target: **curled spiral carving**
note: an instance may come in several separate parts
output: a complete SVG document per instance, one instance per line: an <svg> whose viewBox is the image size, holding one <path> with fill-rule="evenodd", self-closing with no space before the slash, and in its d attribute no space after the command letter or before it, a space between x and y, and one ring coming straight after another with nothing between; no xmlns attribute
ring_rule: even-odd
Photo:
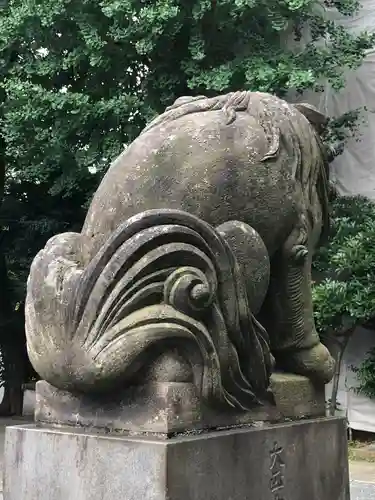
<svg viewBox="0 0 375 500"><path fill-rule="evenodd" d="M198 269L190 267L181 267L172 273L165 282L164 289L164 299L166 303L171 305L177 310L195 318L201 312L208 308L212 305L217 289L217 283L214 269L212 269L212 278L211 283L205 274Z"/></svg>
<svg viewBox="0 0 375 500"><path fill-rule="evenodd" d="M89 263L85 264L85 242L80 234L68 233L52 238L34 260L29 277L26 305L26 328L28 352L34 368L46 380L60 389L89 393L106 392L131 384L137 374L164 351L173 347L190 363L195 383L203 398L246 410L269 398L269 381L271 361L267 334L252 315L248 305L246 291L235 257L223 235L202 220L184 212L173 210L151 210L134 216L118 228Z"/></svg>

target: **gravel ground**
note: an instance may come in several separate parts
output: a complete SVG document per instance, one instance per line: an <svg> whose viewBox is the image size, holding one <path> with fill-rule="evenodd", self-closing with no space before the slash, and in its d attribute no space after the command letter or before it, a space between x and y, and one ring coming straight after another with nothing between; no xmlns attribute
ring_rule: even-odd
<svg viewBox="0 0 375 500"><path fill-rule="evenodd" d="M351 500L375 500L375 483L368 483L352 480L350 487Z"/></svg>

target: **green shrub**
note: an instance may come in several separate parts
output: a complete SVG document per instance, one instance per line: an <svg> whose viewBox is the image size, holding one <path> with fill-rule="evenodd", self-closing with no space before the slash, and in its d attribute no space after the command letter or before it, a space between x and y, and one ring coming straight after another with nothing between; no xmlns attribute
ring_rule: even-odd
<svg viewBox="0 0 375 500"><path fill-rule="evenodd" d="M331 415L335 410L341 361L347 344L355 328L360 325L365 325L375 317L375 203L363 197L338 197L333 202L331 208L331 218L332 224L330 238L328 244L320 249L315 257L313 264L313 274L315 278L313 286L314 315L317 328L322 339L332 351L336 359L336 368L330 405ZM363 364L356 370L359 383L359 391L369 396L375 396L375 348L369 352Z"/></svg>
<svg viewBox="0 0 375 500"><path fill-rule="evenodd" d="M338 197L333 201L331 209L331 234L328 245L320 249L314 259L313 265L315 280L313 284L313 296L317 329L323 335L327 333L342 334L358 325L365 323L375 315L375 204L363 197Z"/></svg>
<svg viewBox="0 0 375 500"><path fill-rule="evenodd" d="M372 348L367 354L365 359L358 368L354 368L359 384L357 391L362 394L368 397L373 398L375 397L375 348Z"/></svg>

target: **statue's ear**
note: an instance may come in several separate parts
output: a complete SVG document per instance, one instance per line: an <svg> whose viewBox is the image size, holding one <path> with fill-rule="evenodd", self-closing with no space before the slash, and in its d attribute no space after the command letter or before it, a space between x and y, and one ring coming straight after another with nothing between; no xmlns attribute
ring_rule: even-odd
<svg viewBox="0 0 375 500"><path fill-rule="evenodd" d="M298 103L293 106L307 118L310 123L320 132L325 128L329 120L327 116L326 116L313 106L307 103Z"/></svg>

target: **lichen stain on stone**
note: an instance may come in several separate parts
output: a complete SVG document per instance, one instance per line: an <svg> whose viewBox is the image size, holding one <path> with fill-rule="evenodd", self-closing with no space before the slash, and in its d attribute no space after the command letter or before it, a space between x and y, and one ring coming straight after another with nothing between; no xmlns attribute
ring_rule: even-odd
<svg viewBox="0 0 375 500"><path fill-rule="evenodd" d="M276 352L289 348L288 363L296 370L304 369L323 380L330 378L329 354L318 359L303 358L319 340L313 326L309 269L282 259L285 248L298 242L305 229L305 210L311 210L314 220L328 212L323 190L316 191L326 181L322 174L324 165L318 136L313 126L302 113L276 97L256 92L239 92L213 98L184 99L154 120L111 166L94 196L81 235L56 237L39 256L31 268L32 278L28 280L27 327L28 342L36 368L54 385L85 392L114 390L115 383L130 384L129 374L145 369L154 362L154 349L161 351L172 341L178 346L183 335L199 339L183 352L189 358L194 380L199 380L196 369L203 368L211 374L201 387L202 398L223 400L221 371L229 367L246 380L241 386L228 387L245 408L251 407L259 393L266 399L271 365L268 341L252 311L260 311L267 293L271 300L264 321ZM222 293L215 298L218 312L225 320L220 333L215 329L218 323L205 321L216 311L211 310L195 319L184 283L196 283L197 275L193 273L182 280L172 272L189 261L199 270L207 270L207 260L202 259L201 245L212 248L210 265L220 276ZM218 347L213 341L219 335L225 337L225 343L233 349L233 357L224 350L224 362L210 363ZM155 284L153 271L174 279L167 304L161 291L168 279ZM56 353L59 338L68 338L72 337L65 353ZM171 238L165 226L171 219L169 208L177 219ZM235 352L249 339L259 348ZM230 245L233 254L220 252L214 242L223 239L221 249ZM151 252L161 267L153 268L149 256ZM187 242L180 254L173 243ZM134 235L123 242L129 227L134 229ZM292 278L297 272L298 279L292 295ZM198 236L186 231L192 225L197 228ZM242 387L254 388L254 399L250 391L242 391ZM71 292L77 271L76 293ZM209 342L209 357L202 348ZM272 287L267 290L270 268ZM195 347L201 349L197 362ZM232 342L232 335L238 336L238 342ZM240 272L233 272L234 261ZM51 327L51 315L57 318ZM241 317L239 324L230 322ZM231 336L225 329L229 323Z"/></svg>

